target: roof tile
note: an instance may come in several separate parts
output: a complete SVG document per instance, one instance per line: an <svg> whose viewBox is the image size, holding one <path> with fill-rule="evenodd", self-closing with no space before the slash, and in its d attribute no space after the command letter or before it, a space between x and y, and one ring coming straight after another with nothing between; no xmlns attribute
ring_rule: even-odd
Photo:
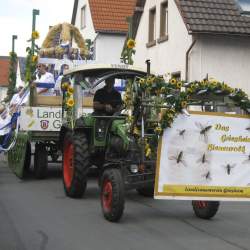
<svg viewBox="0 0 250 250"><path fill-rule="evenodd" d="M136 2L136 0L125 0L127 1L121 0L89 0L90 8L93 21L94 25L96 31L113 32L119 32L126 33L128 30L128 24L126 21L126 17L132 16L135 8Z"/></svg>
<svg viewBox="0 0 250 250"><path fill-rule="evenodd" d="M192 33L210 33L208 32L240 35L250 35L250 17L242 15L241 11L235 0L176 0L183 17L188 29Z"/></svg>

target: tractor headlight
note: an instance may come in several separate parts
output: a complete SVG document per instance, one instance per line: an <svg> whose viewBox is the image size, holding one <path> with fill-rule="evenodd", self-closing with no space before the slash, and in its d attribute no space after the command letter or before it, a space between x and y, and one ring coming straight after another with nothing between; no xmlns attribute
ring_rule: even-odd
<svg viewBox="0 0 250 250"><path fill-rule="evenodd" d="M135 173L133 174L138 173L139 170L138 165L134 164L132 164L131 166L130 164L130 169L131 173Z"/></svg>

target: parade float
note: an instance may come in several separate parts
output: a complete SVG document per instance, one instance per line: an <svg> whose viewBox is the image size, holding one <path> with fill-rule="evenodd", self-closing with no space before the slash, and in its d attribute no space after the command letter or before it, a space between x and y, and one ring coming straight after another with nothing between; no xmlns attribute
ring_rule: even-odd
<svg viewBox="0 0 250 250"><path fill-rule="evenodd" d="M63 179L65 194L70 197L79 198L83 196L87 188L87 177L88 169L93 165L98 166L100 173L99 181L103 214L106 219L113 222L119 221L124 211L126 190L136 189L140 195L164 199L191 200L194 212L199 218L210 219L217 213L221 200L239 201L249 201L250 195L250 181L249 156L250 152L249 121L250 102L246 94L242 90L229 87L226 83L210 79L187 83L173 79L166 80L161 76L150 75L150 66L148 61L147 72L130 65L79 66L66 73L74 80L73 112L65 112L66 120L61 126L60 143L63 155ZM110 77L121 79L126 79L127 84L124 99L124 111L116 113L111 116L100 116L93 114L80 114L78 111L85 96L79 95L83 82L87 82L89 78L96 78L96 85ZM66 95L64 103L69 101Z"/></svg>
<svg viewBox="0 0 250 250"><path fill-rule="evenodd" d="M85 42L78 29L69 23L64 23L51 27L40 49L36 44L32 52L32 48L27 48L28 55L26 61L26 90L25 94L29 96L29 100L24 104L20 102L18 124L16 133L15 145L8 149L8 163L10 167L18 177L23 178L30 167L31 160L31 156L34 155L34 174L36 178L41 179L47 177L48 162L56 162L60 154L58 142L62 116L62 96L43 96L37 94L36 87L47 83L33 84L36 66L39 63L45 64L49 72L53 74L55 79L58 77L62 65L67 64L71 68L77 65L85 63L88 55L88 51L86 47ZM39 36L39 32L33 31L31 39L36 40ZM36 147L33 153L31 143ZM50 84L49 88L54 88L54 84Z"/></svg>

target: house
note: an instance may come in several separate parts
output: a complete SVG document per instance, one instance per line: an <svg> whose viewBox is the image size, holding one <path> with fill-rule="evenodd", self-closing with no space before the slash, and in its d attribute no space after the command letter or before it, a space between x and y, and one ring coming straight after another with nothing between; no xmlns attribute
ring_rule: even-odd
<svg viewBox="0 0 250 250"><path fill-rule="evenodd" d="M133 36L136 41L136 54L134 60L136 64L143 65L146 59L151 59L152 69L160 74L171 73L172 77L184 79L188 81L204 79L206 77L212 77L220 81L224 81L234 87L241 88L245 91L250 94L250 14L250 1L244 0L138 0L137 4L140 5L141 11L134 12L133 25Z"/></svg>
<svg viewBox="0 0 250 250"><path fill-rule="evenodd" d="M7 94L8 87L9 83L9 73L10 61L10 57L8 56L0 56L0 102L3 101ZM22 57L18 57L17 71L16 86L24 85L23 84L24 79L25 77L25 58Z"/></svg>
<svg viewBox="0 0 250 250"><path fill-rule="evenodd" d="M119 63L121 59L121 54L128 29L128 23L125 18L132 16L133 14L136 0L75 0L74 5L71 24L75 25L79 29L85 40L92 41L93 53L91 58L98 62L105 63Z"/></svg>
<svg viewBox="0 0 250 250"><path fill-rule="evenodd" d="M9 82L8 83L9 71L9 67L10 61L8 56L0 56L0 102L3 101L6 96Z"/></svg>

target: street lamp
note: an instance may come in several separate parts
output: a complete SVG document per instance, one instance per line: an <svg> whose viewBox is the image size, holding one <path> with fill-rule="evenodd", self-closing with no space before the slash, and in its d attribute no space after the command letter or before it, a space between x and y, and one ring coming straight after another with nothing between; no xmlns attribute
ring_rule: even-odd
<svg viewBox="0 0 250 250"><path fill-rule="evenodd" d="M16 52L15 51L15 40L18 38L17 35L12 35L12 53Z"/></svg>
<svg viewBox="0 0 250 250"><path fill-rule="evenodd" d="M35 32L36 20L36 16L40 14L40 11L36 9L33 9L32 22L32 35L34 30ZM32 47L31 45L32 55L34 55L34 48L35 44L35 40L32 36L31 42L32 40Z"/></svg>

